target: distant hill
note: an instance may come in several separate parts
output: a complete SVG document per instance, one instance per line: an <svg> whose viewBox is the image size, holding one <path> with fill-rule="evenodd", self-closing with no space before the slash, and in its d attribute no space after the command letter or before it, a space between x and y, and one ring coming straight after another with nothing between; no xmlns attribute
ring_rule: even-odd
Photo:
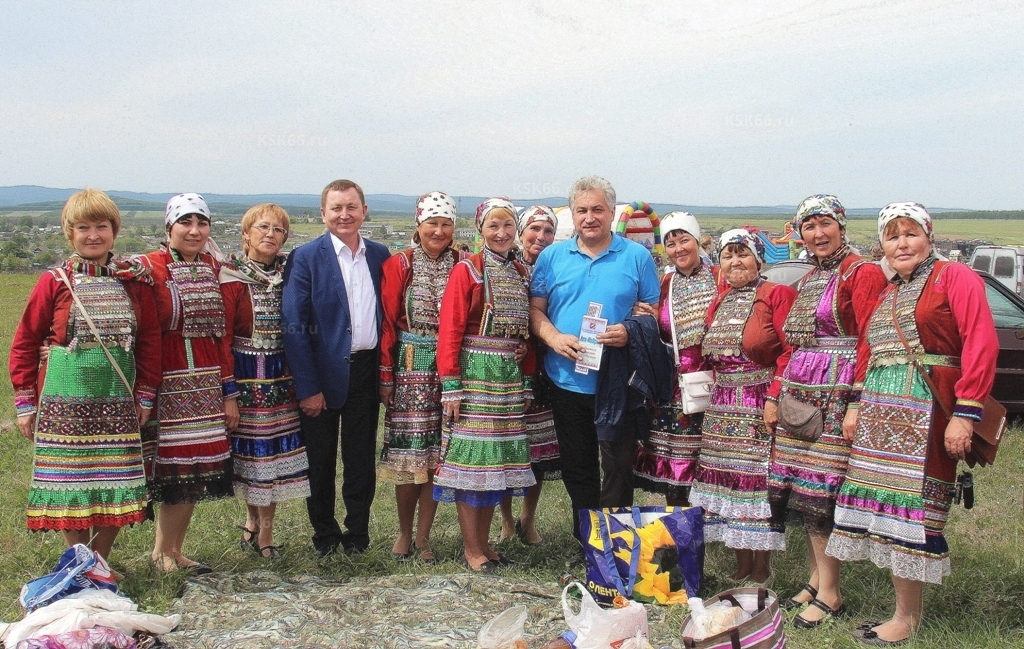
<svg viewBox="0 0 1024 649"><path fill-rule="evenodd" d="M241 215L249 207L258 203L271 202L283 206L290 212L317 211L320 204L320 194L230 194L202 193L215 213ZM16 206L19 210L59 211L69 196L78 190L25 185L0 187L0 211L9 211ZM649 203L660 216L672 211L688 211L696 215L763 215L768 214L793 215L797 205L749 206L709 206L657 203ZM174 193L147 193L117 190L106 190L122 211L163 211L167 201ZM391 194L367 194L366 200L372 212L412 214L417 196ZM985 216L980 216L981 212L956 208L930 208L931 213L956 212L959 218L997 218L1015 219L1024 218L1024 211L984 211ZM455 196L459 213L469 216L486 197L480 196ZM518 206L545 204L555 207L566 205L568 201L563 197L540 198L512 200ZM848 216L870 218L876 216L879 208L854 208L848 210ZM619 200L629 202L639 199L620 196Z"/></svg>

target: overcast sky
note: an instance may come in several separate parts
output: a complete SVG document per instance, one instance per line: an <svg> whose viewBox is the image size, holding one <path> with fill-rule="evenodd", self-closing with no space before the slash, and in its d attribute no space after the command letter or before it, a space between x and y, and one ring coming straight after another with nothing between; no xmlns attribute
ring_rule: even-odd
<svg viewBox="0 0 1024 649"><path fill-rule="evenodd" d="M1024 209L1024 7L1019 1L931 2L773 0L761 2L592 0L527 2L310 2L254 3L100 2L0 2L0 183L160 192L316 193L334 177L354 178L369 193L419 194L436 188L460 195L561 196L577 177L594 172L611 180L622 199L709 205L795 204L812 192L834 192L849 207L877 207L895 200L915 200L931 207Z"/></svg>

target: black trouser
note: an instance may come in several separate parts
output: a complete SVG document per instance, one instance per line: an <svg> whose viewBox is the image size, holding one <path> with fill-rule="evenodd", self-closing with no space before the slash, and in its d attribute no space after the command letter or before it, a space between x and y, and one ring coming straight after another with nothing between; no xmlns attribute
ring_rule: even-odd
<svg viewBox="0 0 1024 649"><path fill-rule="evenodd" d="M341 545L346 549L364 550L369 544L368 523L376 485L375 467L377 430L379 414L378 355L376 350L352 353L346 403L342 408L325 410L317 417L300 416L301 428L308 458L311 495L306 501L308 515L313 531L313 544L319 553L328 553ZM342 532L335 515L337 461L339 442L339 423L343 476L342 495L346 511L344 522L346 533Z"/></svg>
<svg viewBox="0 0 1024 649"><path fill-rule="evenodd" d="M628 416L621 435L614 442L598 442L595 423L595 395L573 392L552 385L552 408L556 434L560 450L562 479L570 499L573 512L573 535L580 540L579 510L603 507L627 507L633 505L633 463L636 450L635 425L636 412ZM604 472L603 481L601 475L602 468Z"/></svg>

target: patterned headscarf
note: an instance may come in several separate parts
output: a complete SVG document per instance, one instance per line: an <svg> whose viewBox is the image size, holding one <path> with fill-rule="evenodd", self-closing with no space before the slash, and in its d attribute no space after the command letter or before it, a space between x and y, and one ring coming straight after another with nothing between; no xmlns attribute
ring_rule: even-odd
<svg viewBox="0 0 1024 649"><path fill-rule="evenodd" d="M178 221L182 217L192 214L196 214L204 217L208 220L211 220L211 213L207 204L203 196L197 193L183 193L172 197L167 203L165 213L165 226L169 227Z"/></svg>
<svg viewBox="0 0 1024 649"><path fill-rule="evenodd" d="M924 206L915 202L898 202L891 203L880 210L878 218L878 232L879 240L881 242L886 225L894 219L902 217L910 218L921 225L929 240L933 240L932 218Z"/></svg>
<svg viewBox="0 0 1024 649"><path fill-rule="evenodd" d="M759 265L763 265L765 256L765 247L760 238L744 229L731 229L720 236L718 251L720 255L728 244L738 244L746 246L757 258Z"/></svg>
<svg viewBox="0 0 1024 649"><path fill-rule="evenodd" d="M446 218L455 223L457 214L457 207L453 198L443 192L437 191L433 191L420 196L417 201L415 217L417 225L421 224L431 218Z"/></svg>
<svg viewBox="0 0 1024 649"><path fill-rule="evenodd" d="M552 208L546 205L535 205L525 210L517 219L517 229L520 236L533 222L549 222L557 231L557 226L558 220Z"/></svg>
<svg viewBox="0 0 1024 649"><path fill-rule="evenodd" d="M814 216L827 216L837 221L842 228L846 228L846 215L844 207L834 195L816 194L804 199L798 207L795 218L798 230L804 221Z"/></svg>
<svg viewBox="0 0 1024 649"><path fill-rule="evenodd" d="M495 197L486 200L477 207L475 224L478 231L482 231L483 224L486 217L492 210L502 208L507 209L514 219L517 212L515 207L507 197Z"/></svg>
<svg viewBox="0 0 1024 649"><path fill-rule="evenodd" d="M699 242L701 238L701 229L696 219L691 213L684 211L672 211L660 219L660 231L663 241L668 234L676 230L681 230L688 233Z"/></svg>

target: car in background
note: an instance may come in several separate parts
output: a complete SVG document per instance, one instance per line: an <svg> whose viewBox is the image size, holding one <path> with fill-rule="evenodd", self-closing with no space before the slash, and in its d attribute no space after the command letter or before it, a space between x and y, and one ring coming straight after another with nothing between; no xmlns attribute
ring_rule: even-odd
<svg viewBox="0 0 1024 649"><path fill-rule="evenodd" d="M991 394L997 400L1011 413L1024 413L1024 299L991 274L975 270L985 282L987 299L991 310L999 343L999 349L995 382ZM815 265L805 260L787 260L767 268L762 274L770 281L797 287L800 281Z"/></svg>
<svg viewBox="0 0 1024 649"><path fill-rule="evenodd" d="M1024 295L1024 247L1012 246L990 246L986 245L975 248L970 259L969 265L975 270L991 274L1006 287L1019 296Z"/></svg>

